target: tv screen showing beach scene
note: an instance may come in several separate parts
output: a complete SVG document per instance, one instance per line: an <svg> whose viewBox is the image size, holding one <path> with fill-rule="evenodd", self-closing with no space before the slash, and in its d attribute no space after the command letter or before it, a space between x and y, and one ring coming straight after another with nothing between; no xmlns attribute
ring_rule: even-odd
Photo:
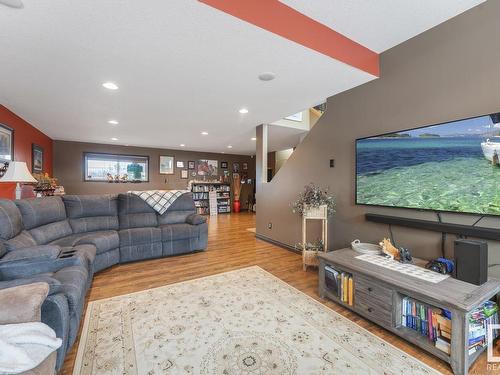
<svg viewBox="0 0 500 375"><path fill-rule="evenodd" d="M356 203L358 204L477 214L484 215L500 215L500 113L483 116L360 139L356 140Z"/></svg>

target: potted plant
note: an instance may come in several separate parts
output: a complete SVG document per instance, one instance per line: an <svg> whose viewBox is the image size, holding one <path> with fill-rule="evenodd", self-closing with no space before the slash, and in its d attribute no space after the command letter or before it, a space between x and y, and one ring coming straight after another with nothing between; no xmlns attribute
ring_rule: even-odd
<svg viewBox="0 0 500 375"><path fill-rule="evenodd" d="M301 216L322 218L324 216L325 218L331 216L335 211L335 199L333 195L329 193L328 188L322 189L313 183L311 183L304 187L304 191L299 194L299 198L292 204L292 211L301 215Z"/></svg>
<svg viewBox="0 0 500 375"><path fill-rule="evenodd" d="M321 239L313 243L309 242L304 243L306 244L299 243L295 246L302 251L303 256L304 264L310 266L319 266L319 261L317 257L318 251L324 251L324 245Z"/></svg>

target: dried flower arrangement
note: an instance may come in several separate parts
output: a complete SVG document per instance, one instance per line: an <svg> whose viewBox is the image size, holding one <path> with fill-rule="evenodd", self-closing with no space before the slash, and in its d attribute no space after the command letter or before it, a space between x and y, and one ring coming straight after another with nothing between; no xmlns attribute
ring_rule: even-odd
<svg viewBox="0 0 500 375"><path fill-rule="evenodd" d="M242 186L241 181L241 176L237 173L233 173L233 188L234 200L240 200Z"/></svg>
<svg viewBox="0 0 500 375"><path fill-rule="evenodd" d="M307 208L308 207L314 207L316 208L325 204L327 207L328 216L332 216L335 211L335 199L333 195L329 193L328 188L322 189L318 186L312 183L304 187L304 191L299 194L299 198L294 202L292 204L292 211L301 215L302 216Z"/></svg>

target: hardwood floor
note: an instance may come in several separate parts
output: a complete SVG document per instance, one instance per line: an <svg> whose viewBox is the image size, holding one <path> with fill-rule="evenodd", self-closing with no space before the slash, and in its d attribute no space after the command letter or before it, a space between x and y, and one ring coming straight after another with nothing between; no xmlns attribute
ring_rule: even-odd
<svg viewBox="0 0 500 375"><path fill-rule="evenodd" d="M207 251L188 255L139 262L116 266L95 275L92 287L86 301L91 301L138 291L254 265L259 266L314 298L378 336L445 374L452 374L447 364L431 356L387 331L334 303L320 299L317 290L317 271L311 268L306 273L302 269L301 256L266 242L256 239L254 234L246 229L255 227L255 215L247 213L223 215L209 221L209 243ZM78 339L67 357L61 373L71 375L78 345ZM469 372L473 374L500 373L486 370L486 357L484 353Z"/></svg>

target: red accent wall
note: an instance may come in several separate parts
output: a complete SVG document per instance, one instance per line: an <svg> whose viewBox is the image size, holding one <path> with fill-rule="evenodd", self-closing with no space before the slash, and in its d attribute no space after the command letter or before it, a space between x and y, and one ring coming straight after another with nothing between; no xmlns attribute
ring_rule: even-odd
<svg viewBox="0 0 500 375"><path fill-rule="evenodd" d="M0 123L14 129L14 160L26 162L31 172L32 154L32 144L34 143L40 146L44 149L44 172L48 173L52 176L53 171L52 167L53 147L53 140L37 129L29 123L5 107L0 104ZM15 195L15 184L9 183L0 183L0 198L7 198L12 199ZM23 188L23 196L25 191ZM29 191L25 194L29 195Z"/></svg>

